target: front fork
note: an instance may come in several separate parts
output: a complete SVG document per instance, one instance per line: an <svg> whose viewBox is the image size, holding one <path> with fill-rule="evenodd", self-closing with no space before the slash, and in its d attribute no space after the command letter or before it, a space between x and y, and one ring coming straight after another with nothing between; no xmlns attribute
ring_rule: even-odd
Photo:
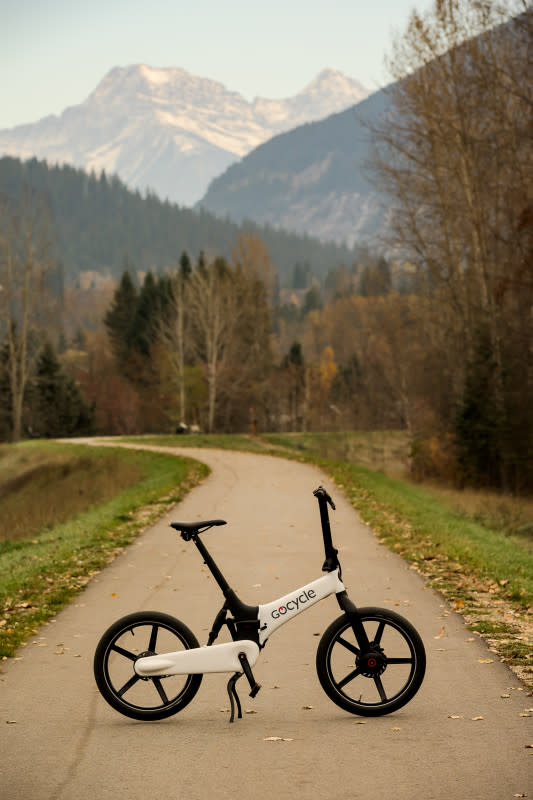
<svg viewBox="0 0 533 800"><path fill-rule="evenodd" d="M350 617L350 621L353 632L361 652L362 653L368 653L371 649L371 645L364 627L359 616L357 608L348 596L346 590L335 595L341 609Z"/></svg>

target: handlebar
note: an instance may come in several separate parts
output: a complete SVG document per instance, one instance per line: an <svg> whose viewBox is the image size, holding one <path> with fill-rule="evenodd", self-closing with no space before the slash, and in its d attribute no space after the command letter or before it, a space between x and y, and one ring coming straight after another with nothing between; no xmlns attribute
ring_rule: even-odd
<svg viewBox="0 0 533 800"><path fill-rule="evenodd" d="M318 500L324 544L325 554L326 559L321 570L328 572L332 571L339 566L337 555L337 551L333 546L327 506L329 504L334 511L335 505L329 493L320 485L313 493Z"/></svg>
<svg viewBox="0 0 533 800"><path fill-rule="evenodd" d="M323 497L334 511L336 507L331 497L324 487L320 486L312 493L318 498Z"/></svg>

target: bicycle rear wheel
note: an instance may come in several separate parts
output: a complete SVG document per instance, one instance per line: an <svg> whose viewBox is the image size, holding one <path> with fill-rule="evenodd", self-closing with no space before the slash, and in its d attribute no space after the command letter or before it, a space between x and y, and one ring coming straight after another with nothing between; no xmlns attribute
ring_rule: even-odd
<svg viewBox="0 0 533 800"><path fill-rule="evenodd" d="M119 619L104 633L95 651L94 664L94 673L97 685L104 699L116 710L126 716L140 720L160 720L181 711L194 697L202 681L202 675L174 675L144 678L138 675L134 669L135 661L140 657L200 647L196 637L184 623L166 614L158 612L137 612Z"/></svg>
<svg viewBox="0 0 533 800"><path fill-rule="evenodd" d="M346 614L336 619L323 634L318 647L316 659L317 672L321 685L330 699L346 711L365 716L376 716L388 714L400 708L412 699L420 687L425 673L426 659L424 646L418 633L411 623L398 614L387 609L369 607L358 609L358 615L366 631L370 645L369 652L362 652L352 629L350 615Z"/></svg>

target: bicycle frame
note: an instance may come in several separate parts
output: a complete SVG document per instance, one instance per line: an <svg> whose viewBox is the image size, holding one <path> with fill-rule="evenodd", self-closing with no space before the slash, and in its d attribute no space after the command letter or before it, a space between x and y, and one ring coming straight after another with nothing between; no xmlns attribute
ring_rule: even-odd
<svg viewBox="0 0 533 800"><path fill-rule="evenodd" d="M239 655L244 653L251 668L256 663L261 649L265 644L270 635L282 625L291 620L328 596L344 592L345 588L339 576L339 571L335 570L267 604L258 606L255 620L235 620L236 624L243 623L258 623L259 631L258 642L248 639L239 639L233 642L216 645L206 645L200 648L140 658L134 665L135 671L140 677L159 677L178 674L197 674L242 671L242 663L239 659Z"/></svg>

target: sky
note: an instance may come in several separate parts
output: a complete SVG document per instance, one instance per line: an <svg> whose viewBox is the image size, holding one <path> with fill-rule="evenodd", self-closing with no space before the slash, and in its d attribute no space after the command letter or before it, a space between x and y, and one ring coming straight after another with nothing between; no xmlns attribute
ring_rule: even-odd
<svg viewBox="0 0 533 800"><path fill-rule="evenodd" d="M180 67L196 75L216 80L250 100L257 96L275 99L289 97L302 90L323 68L334 67L360 82L373 92L390 81L384 62L395 34L403 32L413 7L421 11L431 6L431 0L261 0L129 0L0 0L0 130L35 121L83 102L112 67L141 63L156 67Z"/></svg>

